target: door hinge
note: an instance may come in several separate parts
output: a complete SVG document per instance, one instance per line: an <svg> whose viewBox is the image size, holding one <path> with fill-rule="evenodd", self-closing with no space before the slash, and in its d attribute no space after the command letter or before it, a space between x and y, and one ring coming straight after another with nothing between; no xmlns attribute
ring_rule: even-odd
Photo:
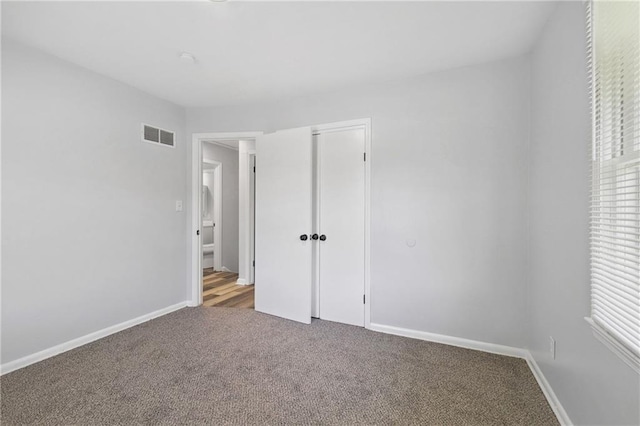
<svg viewBox="0 0 640 426"><path fill-rule="evenodd" d="M253 170L254 174L256 172L256 168L254 165Z"/></svg>
<svg viewBox="0 0 640 426"><path fill-rule="evenodd" d="M366 163L366 153L367 152L363 153L363 158Z"/></svg>
<svg viewBox="0 0 640 426"><path fill-rule="evenodd" d="M255 267L255 260L253 260L252 265L253 266Z"/></svg>
<svg viewBox="0 0 640 426"><path fill-rule="evenodd" d="M201 235L200 234L200 230L197 230L196 233L197 236Z"/></svg>
<svg viewBox="0 0 640 426"><path fill-rule="evenodd" d="M363 304L366 304L366 295L363 295Z"/></svg>

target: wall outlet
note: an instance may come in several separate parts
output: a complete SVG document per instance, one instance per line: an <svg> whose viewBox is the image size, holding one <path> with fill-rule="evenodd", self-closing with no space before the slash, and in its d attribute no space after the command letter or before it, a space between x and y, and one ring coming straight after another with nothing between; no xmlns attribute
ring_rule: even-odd
<svg viewBox="0 0 640 426"><path fill-rule="evenodd" d="M551 357L554 361L556 358L556 342L552 336L549 336L549 348Z"/></svg>
<svg viewBox="0 0 640 426"><path fill-rule="evenodd" d="M180 212L183 211L183 202L180 200L179 200L175 202L175 208L176 212Z"/></svg>

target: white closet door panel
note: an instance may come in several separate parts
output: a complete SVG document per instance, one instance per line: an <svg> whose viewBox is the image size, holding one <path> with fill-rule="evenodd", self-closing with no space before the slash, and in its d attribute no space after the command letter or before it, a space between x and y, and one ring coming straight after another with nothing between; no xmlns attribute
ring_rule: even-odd
<svg viewBox="0 0 640 426"><path fill-rule="evenodd" d="M301 241L300 237L303 233L308 236L312 228L311 198L312 194L312 149L310 128L299 128L258 136L256 142L256 226L255 305L255 310L304 323L311 323L311 257L312 240Z"/></svg>
<svg viewBox="0 0 640 426"><path fill-rule="evenodd" d="M319 246L320 318L364 327L364 310L363 297L364 293L365 235L364 211L365 207L365 172L363 156L365 149L365 129L351 129L340 131L322 133L318 138L319 180L320 184L319 207L319 233L326 236L326 241L317 241Z"/></svg>

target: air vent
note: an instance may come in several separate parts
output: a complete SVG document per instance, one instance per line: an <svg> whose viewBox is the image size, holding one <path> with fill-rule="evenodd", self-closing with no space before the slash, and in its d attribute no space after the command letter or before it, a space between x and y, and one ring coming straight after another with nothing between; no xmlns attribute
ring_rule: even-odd
<svg viewBox="0 0 640 426"><path fill-rule="evenodd" d="M175 141L175 133L173 132L145 124L142 124L142 139L143 141L166 146L174 147Z"/></svg>

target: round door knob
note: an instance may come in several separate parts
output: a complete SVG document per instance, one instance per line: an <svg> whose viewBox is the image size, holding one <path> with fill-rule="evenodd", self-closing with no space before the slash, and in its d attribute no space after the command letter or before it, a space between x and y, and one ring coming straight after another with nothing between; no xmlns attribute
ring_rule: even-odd
<svg viewBox="0 0 640 426"><path fill-rule="evenodd" d="M321 234L319 238L321 241L325 241L326 240L326 236L323 234L322 235Z"/></svg>
<svg viewBox="0 0 640 426"><path fill-rule="evenodd" d="M318 238L318 234L313 234L311 238L314 240L318 240L319 236Z"/></svg>
<svg viewBox="0 0 640 426"><path fill-rule="evenodd" d="M300 234L300 240L305 241L309 238L308 237L306 234L302 234L301 236Z"/></svg>

